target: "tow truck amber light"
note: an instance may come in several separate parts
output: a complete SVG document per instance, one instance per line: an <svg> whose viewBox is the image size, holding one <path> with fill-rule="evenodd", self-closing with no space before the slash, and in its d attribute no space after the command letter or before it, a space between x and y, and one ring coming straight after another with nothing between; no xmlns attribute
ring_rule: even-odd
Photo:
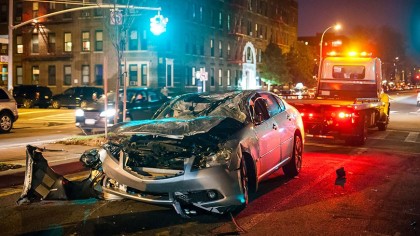
<svg viewBox="0 0 420 236"><path fill-rule="evenodd" d="M355 116L353 115L355 114L351 113L340 112L338 115L339 118L349 118Z"/></svg>

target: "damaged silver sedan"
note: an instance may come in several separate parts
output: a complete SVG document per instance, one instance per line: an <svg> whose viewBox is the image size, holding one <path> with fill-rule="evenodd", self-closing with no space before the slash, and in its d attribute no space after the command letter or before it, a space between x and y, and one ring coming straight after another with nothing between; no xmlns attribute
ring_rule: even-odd
<svg viewBox="0 0 420 236"><path fill-rule="evenodd" d="M89 150L81 157L81 161L93 170L91 176L80 183L72 183L71 191L75 191L77 185L86 193L71 194L67 196L94 196L112 200L124 198L132 199L148 203L173 206L178 213L185 217L191 207L196 207L214 213L224 214L247 206L249 193L258 189L258 184L269 175L281 167L286 176L293 177L299 174L301 168L304 139L303 125L299 112L275 94L263 91L237 91L217 94L187 94L177 97L161 107L151 120L133 121L119 124L113 127L107 142L101 149ZM36 193L33 178L27 174L24 192L18 202L30 201L29 193ZM44 191L43 199L48 199L49 191ZM29 159L33 156L40 156L28 153ZM53 182L49 186L57 186ZM31 152L36 152L32 146ZM64 187L64 192L70 192ZM64 182L58 177L57 181ZM34 172L34 167L29 171Z"/></svg>

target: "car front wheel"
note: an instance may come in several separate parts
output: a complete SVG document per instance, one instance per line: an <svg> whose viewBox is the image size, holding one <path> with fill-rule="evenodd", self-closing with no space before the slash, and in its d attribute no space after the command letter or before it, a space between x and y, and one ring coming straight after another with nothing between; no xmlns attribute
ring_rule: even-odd
<svg viewBox="0 0 420 236"><path fill-rule="evenodd" d="M302 163L303 144L302 141L301 137L299 135L295 135L294 140L293 152L291 160L284 166L283 167L283 171L287 177L294 177L298 175L301 169Z"/></svg>
<svg viewBox="0 0 420 236"><path fill-rule="evenodd" d="M12 117L8 114L7 113L4 113L0 114L0 133L6 133L11 131L13 125L13 121Z"/></svg>
<svg viewBox="0 0 420 236"><path fill-rule="evenodd" d="M243 196L243 205L241 206L245 207L247 204L248 206L249 198L249 184L247 167L246 163L244 159L242 159L241 164L240 176L241 180L241 185Z"/></svg>
<svg viewBox="0 0 420 236"><path fill-rule="evenodd" d="M57 109L59 109L61 106L60 102L56 100L54 100L54 102L53 100L51 104L52 108Z"/></svg>

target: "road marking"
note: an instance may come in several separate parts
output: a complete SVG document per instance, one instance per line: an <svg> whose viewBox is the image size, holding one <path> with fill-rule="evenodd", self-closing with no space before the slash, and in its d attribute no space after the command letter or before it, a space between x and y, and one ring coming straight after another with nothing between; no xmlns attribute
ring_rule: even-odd
<svg viewBox="0 0 420 236"><path fill-rule="evenodd" d="M419 132L410 132L404 141L405 142L416 142L418 135L419 137Z"/></svg>
<svg viewBox="0 0 420 236"><path fill-rule="evenodd" d="M52 122L57 121L63 121L67 123L73 123L75 122L75 118L72 116L69 117L69 114L54 114L56 115L51 115L40 117L32 118L27 120L39 120Z"/></svg>
<svg viewBox="0 0 420 236"><path fill-rule="evenodd" d="M385 132L381 131L383 132L376 132L370 137L374 139L379 139L384 140L389 134L389 132Z"/></svg>

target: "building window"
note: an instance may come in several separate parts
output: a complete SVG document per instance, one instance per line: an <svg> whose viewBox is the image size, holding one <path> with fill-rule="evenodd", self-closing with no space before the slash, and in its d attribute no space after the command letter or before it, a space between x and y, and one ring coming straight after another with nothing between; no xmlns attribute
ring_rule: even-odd
<svg viewBox="0 0 420 236"><path fill-rule="evenodd" d="M215 13L213 9L211 9L210 14L210 22L211 20L210 25L213 27L215 27Z"/></svg>
<svg viewBox="0 0 420 236"><path fill-rule="evenodd" d="M56 66L54 65L49 65L48 68L48 85L52 85L52 86L56 85Z"/></svg>
<svg viewBox="0 0 420 236"><path fill-rule="evenodd" d="M147 77L148 73L148 69L147 64L142 64L141 67L141 86L147 86L148 76Z"/></svg>
<svg viewBox="0 0 420 236"><path fill-rule="evenodd" d="M3 64L0 69L2 70L0 72L1 76L2 84L5 84L7 80L8 76L8 69L6 64Z"/></svg>
<svg viewBox="0 0 420 236"><path fill-rule="evenodd" d="M98 64L96 65L95 66L95 84L98 85L103 85L103 66L102 64Z"/></svg>
<svg viewBox="0 0 420 236"><path fill-rule="evenodd" d="M87 85L89 84L90 78L90 70L89 65L82 65L82 84Z"/></svg>
<svg viewBox="0 0 420 236"><path fill-rule="evenodd" d="M48 33L48 47L47 49L49 53L53 53L55 52L56 44L56 37L55 33Z"/></svg>
<svg viewBox="0 0 420 236"><path fill-rule="evenodd" d="M90 51L90 32L85 31L83 32L82 33L82 51Z"/></svg>
<svg viewBox="0 0 420 236"><path fill-rule="evenodd" d="M17 36L16 39L16 51L18 54L22 54L23 53L23 49L22 36Z"/></svg>
<svg viewBox="0 0 420 236"><path fill-rule="evenodd" d="M230 33L231 27L231 16L229 13L227 16L227 22L226 27L227 25L227 29Z"/></svg>
<svg viewBox="0 0 420 236"><path fill-rule="evenodd" d="M16 84L19 85L23 84L23 70L22 66L17 66L16 69Z"/></svg>
<svg viewBox="0 0 420 236"><path fill-rule="evenodd" d="M34 18L38 17L38 14L39 6L38 2L33 2L32 5L32 12L33 10L32 18Z"/></svg>
<svg viewBox="0 0 420 236"><path fill-rule="evenodd" d="M225 72L227 72L227 76L226 81L227 79L227 86L231 86L231 70L229 69Z"/></svg>
<svg viewBox="0 0 420 236"><path fill-rule="evenodd" d="M222 41L219 41L219 57L222 58L223 56L223 52Z"/></svg>
<svg viewBox="0 0 420 236"><path fill-rule="evenodd" d="M7 6L6 2L2 3L1 2L0 9L0 22L7 22L8 12L8 4Z"/></svg>
<svg viewBox="0 0 420 236"><path fill-rule="evenodd" d="M64 51L67 52L71 52L72 50L72 46L71 33L64 33Z"/></svg>
<svg viewBox="0 0 420 236"><path fill-rule="evenodd" d="M194 55L198 54L197 53L196 36L194 35L191 36L192 52L190 52Z"/></svg>
<svg viewBox="0 0 420 236"><path fill-rule="evenodd" d="M147 42L147 31L145 30L143 30L143 34L141 40L141 50L147 50L148 45ZM170 49L170 40L168 40L167 45L169 45L168 49Z"/></svg>
<svg viewBox="0 0 420 236"><path fill-rule="evenodd" d="M32 84L39 84L39 77L40 73L39 66L32 66Z"/></svg>
<svg viewBox="0 0 420 236"><path fill-rule="evenodd" d="M7 54L8 50L8 45L6 44L2 44L1 47L1 54Z"/></svg>
<svg viewBox="0 0 420 236"><path fill-rule="evenodd" d="M15 9L15 19L16 23L18 23L22 21L22 15L23 11L22 2L16 2Z"/></svg>
<svg viewBox="0 0 420 236"><path fill-rule="evenodd" d="M64 68L64 76L63 85L71 85L71 79L72 75L71 66L67 65L65 65Z"/></svg>
<svg viewBox="0 0 420 236"><path fill-rule="evenodd" d="M192 15L191 15L193 22L196 18L196 5L193 3L191 7L192 13Z"/></svg>
<svg viewBox="0 0 420 236"><path fill-rule="evenodd" d="M211 57L214 57L214 39L211 39L210 42L210 47Z"/></svg>
<svg viewBox="0 0 420 236"><path fill-rule="evenodd" d="M231 55L231 49L230 42L228 42L227 47L227 58L229 59Z"/></svg>
<svg viewBox="0 0 420 236"><path fill-rule="evenodd" d="M137 64L130 64L129 67L129 86L137 86L138 82L138 68Z"/></svg>
<svg viewBox="0 0 420 236"><path fill-rule="evenodd" d="M131 30L129 36L129 50L138 50L138 34L137 30Z"/></svg>
<svg viewBox="0 0 420 236"><path fill-rule="evenodd" d="M166 86L169 87L173 87L174 85L173 77L174 63L173 59L168 59L168 58L164 61L166 61Z"/></svg>
<svg viewBox="0 0 420 236"><path fill-rule="evenodd" d="M72 19L72 12L67 12L63 14L63 19L70 20L68 19ZM68 9L70 8L70 4L65 3L64 6L64 10Z"/></svg>
<svg viewBox="0 0 420 236"><path fill-rule="evenodd" d="M218 21L219 28L222 28L223 27L223 23L222 12L219 12Z"/></svg>
<svg viewBox="0 0 420 236"><path fill-rule="evenodd" d="M103 51L103 31L96 31L95 34L95 51Z"/></svg>
<svg viewBox="0 0 420 236"><path fill-rule="evenodd" d="M191 79L191 85L196 85L196 68L194 67L192 67L191 74L192 72Z"/></svg>
<svg viewBox="0 0 420 236"><path fill-rule="evenodd" d="M222 86L222 71L220 68L218 71L218 85L221 86Z"/></svg>
<svg viewBox="0 0 420 236"><path fill-rule="evenodd" d="M210 73L210 84L211 86L215 86L214 72L214 68L211 68Z"/></svg>
<svg viewBox="0 0 420 236"><path fill-rule="evenodd" d="M32 46L32 53L39 53L39 41L38 34L33 34L32 37L32 42L31 40Z"/></svg>
<svg viewBox="0 0 420 236"><path fill-rule="evenodd" d="M200 13L199 19L202 24L203 20L203 6L200 6L199 11L199 15Z"/></svg>

